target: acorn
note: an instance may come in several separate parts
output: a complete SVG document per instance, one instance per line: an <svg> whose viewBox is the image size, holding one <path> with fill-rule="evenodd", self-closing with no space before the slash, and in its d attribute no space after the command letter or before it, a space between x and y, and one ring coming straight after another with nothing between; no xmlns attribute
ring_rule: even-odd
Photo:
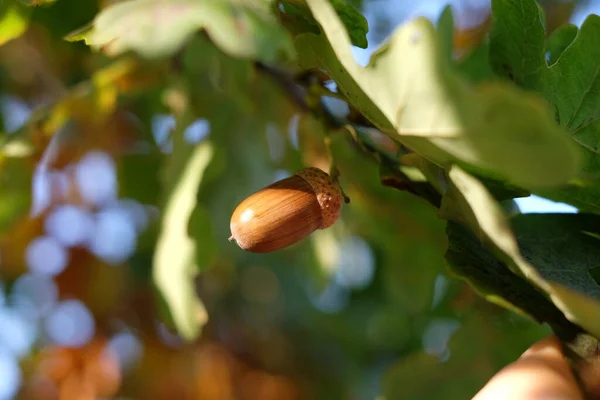
<svg viewBox="0 0 600 400"><path fill-rule="evenodd" d="M236 242L241 249L255 253L266 253L282 249L299 242L311 234L316 230L328 228L336 222L340 214L343 195L340 187L329 175L320 169L313 167L309 167L299 171L292 176L276 182L253 194L240 203L233 213L230 223L230 227L232 235L228 240Z"/></svg>

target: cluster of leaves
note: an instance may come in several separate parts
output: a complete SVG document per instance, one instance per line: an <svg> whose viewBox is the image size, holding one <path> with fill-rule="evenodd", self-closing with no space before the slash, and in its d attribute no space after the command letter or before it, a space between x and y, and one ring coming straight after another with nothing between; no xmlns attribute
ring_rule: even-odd
<svg viewBox="0 0 600 400"><path fill-rule="evenodd" d="M355 62L351 46L366 48L368 27L365 18L344 0L230 0L132 0L113 4L99 13L90 24L66 36L66 40L82 41L105 58L91 78L37 113L19 133L0 137L0 178L3 188L0 212L0 228L7 228L26 203L32 173L31 169L10 167L38 157L41 147L71 120L98 134L107 126L122 103L144 103L149 89L161 92L138 109L140 114L165 110L176 118L171 151L123 157L124 190L161 207L161 221L145 250L152 252L152 275L178 334L189 340L197 339L204 325L225 306L198 297L196 279L200 271L233 263L245 269L261 263L321 266L305 273L322 279L349 233L365 237L378 255L377 267L384 275L376 304L356 306L338 321L318 324L336 334L371 318L378 321L374 340L387 350L404 351L412 335L400 326L431 308L434 278L443 271L444 257L453 273L466 280L489 300L551 326L579 358L592 357L600 334L600 289L597 281L600 189L597 148L600 135L600 50L594 39L600 36L600 17L591 14L580 28L566 24L547 36L543 12L534 0L493 1L490 34L474 49L458 58L453 53L454 21L449 7L436 23L420 17L398 27L364 67ZM352 202L337 227L315 234L309 241L275 255L254 256L233 252L227 240L230 214L242 197L271 182L274 169L296 170L307 164L328 167L331 162L341 173L341 181ZM434 390L408 377L431 370L438 360L420 353L391 368L385 390L389 398ZM512 215L505 205L531 193L572 204L582 212L574 215ZM0 45L24 33L31 10L20 1L6 0L0 7ZM210 123L210 137L193 146L185 141L186 129L200 117ZM289 329L301 331L321 318L309 313L300 320L291 304L286 311ZM348 105L350 114L338 119L322 100L333 96ZM447 377L470 363L455 359L437 374ZM358 334L346 338L348 350L366 339ZM296 146L286 137L292 123L300 145ZM472 344L467 330L455 342ZM473 375L494 369L471 368ZM473 353L488 351L484 341ZM329 81L335 82L335 92L325 88ZM23 170L28 180L11 173ZM474 316L466 325L481 324ZM140 170L150 179L139 181Z"/></svg>
<svg viewBox="0 0 600 400"><path fill-rule="evenodd" d="M598 217L594 215L519 215L509 219L498 201L518 197L519 193L507 189L508 185L568 202L584 212L595 212L598 183L594 168L597 162L596 142L599 132L598 72L600 56L596 45L600 27L600 17L591 14L579 29L571 25L563 26L546 40L543 15L536 1L492 1L492 25L489 37L482 45L488 51L474 52L458 62L454 62L447 39L453 36L452 16L449 10L443 13L436 27L428 20L416 19L400 27L364 68L356 64L349 51L350 43L333 8L326 3L307 0L322 29L322 35L306 34L295 39L302 66L326 69L350 104L362 113L375 127L394 138L411 150L410 164L420 170L441 194L440 216L452 222L446 227L450 245L446 257L453 269L491 299L498 298L538 320L548 322L565 341L572 342L583 330L596 338L600 337L598 284L593 277L599 254L596 241ZM488 79L472 82L460 70L491 68ZM574 350L584 357L595 357L595 346L587 341L585 346L574 346ZM492 179L504 187L498 192L496 185L485 185L478 177Z"/></svg>

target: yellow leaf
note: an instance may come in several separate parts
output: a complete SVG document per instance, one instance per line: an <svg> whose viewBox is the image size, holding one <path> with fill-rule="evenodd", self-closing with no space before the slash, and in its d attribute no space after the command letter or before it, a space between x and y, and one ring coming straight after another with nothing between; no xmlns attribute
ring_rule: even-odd
<svg viewBox="0 0 600 400"><path fill-rule="evenodd" d="M0 6L0 46L22 35L26 30L28 26L30 12L28 8L13 0L5 0Z"/></svg>

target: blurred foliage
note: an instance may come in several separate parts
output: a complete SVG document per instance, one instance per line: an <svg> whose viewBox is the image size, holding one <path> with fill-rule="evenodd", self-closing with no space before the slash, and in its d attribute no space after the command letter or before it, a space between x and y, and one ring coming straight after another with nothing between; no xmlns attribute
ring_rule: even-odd
<svg viewBox="0 0 600 400"><path fill-rule="evenodd" d="M0 1L0 322L4 332L0 337L0 399L290 399L462 399L472 397L491 376L540 338L552 332L562 340L574 361L597 362L600 307L598 234L600 101L599 16L590 14L579 27L568 22L581 3L558 1L491 1L491 6L443 8L435 18L409 17L408 8L398 7L398 20L380 21L381 11L372 15L374 1L268 0L258 1L176 0L21 1ZM336 224L288 248L269 254L248 254L229 241L232 210L248 195L308 165L336 174L349 201ZM521 215L514 200L532 193L565 202L582 210L580 214ZM365 48L372 56L364 67L356 58ZM382 43L372 43L383 31L388 38Z"/></svg>

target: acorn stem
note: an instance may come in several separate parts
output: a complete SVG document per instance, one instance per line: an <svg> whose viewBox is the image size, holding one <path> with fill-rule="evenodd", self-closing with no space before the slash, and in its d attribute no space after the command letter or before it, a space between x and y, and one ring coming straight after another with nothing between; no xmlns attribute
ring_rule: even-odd
<svg viewBox="0 0 600 400"><path fill-rule="evenodd" d="M324 139L325 144L329 158L330 162L329 174L331 178L339 187L343 198L345 203L348 204L350 203L350 199L345 193L340 183L339 178L341 174L340 173L335 161L333 154L331 143L331 137L327 134Z"/></svg>

